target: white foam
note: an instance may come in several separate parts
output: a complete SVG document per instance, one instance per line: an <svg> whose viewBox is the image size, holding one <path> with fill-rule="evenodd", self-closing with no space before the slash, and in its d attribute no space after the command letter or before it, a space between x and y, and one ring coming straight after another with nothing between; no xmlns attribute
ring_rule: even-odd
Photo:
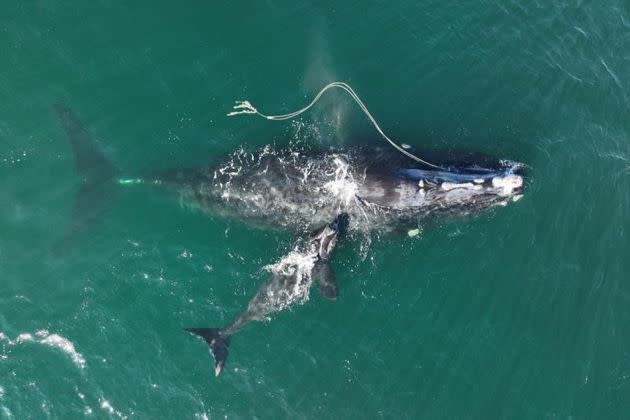
<svg viewBox="0 0 630 420"><path fill-rule="evenodd" d="M124 419L128 418L124 414L114 408L108 400L104 399L100 399L100 405L101 409L102 409L111 415L115 415L119 418Z"/></svg>
<svg viewBox="0 0 630 420"><path fill-rule="evenodd" d="M7 341L10 346L20 345L24 343L38 343L60 350L68 355L78 368L84 369L86 365L85 359L75 348L74 344L69 339L57 334L51 334L46 330L37 330L34 335L29 333L20 333L13 341L5 334L0 332L0 339Z"/></svg>
<svg viewBox="0 0 630 420"><path fill-rule="evenodd" d="M339 156L335 156L333 160L335 167L334 171L330 174L334 179L324 184L324 188L347 205L353 202L355 196L358 190L358 186L349 172L350 164Z"/></svg>
<svg viewBox="0 0 630 420"><path fill-rule="evenodd" d="M15 341L16 344L20 344L24 342L30 342L34 341L34 339L32 335L28 333L22 333L20 334L19 334ZM10 344L12 344L14 343L9 340Z"/></svg>
<svg viewBox="0 0 630 420"><path fill-rule="evenodd" d="M270 292L270 297L272 297L277 310L281 310L294 303L303 303L307 301L309 296L310 288L312 281L311 274L317 258L315 255L309 255L296 251L292 251L275 264L265 266L264 269L278 275L295 277L294 285L292 289L284 289L280 291L281 296L273 296Z"/></svg>
<svg viewBox="0 0 630 420"><path fill-rule="evenodd" d="M72 360L79 368L84 369L86 365L86 362L83 356L78 352L76 350L73 343L64 337L56 334L53 334L48 336L41 340L41 343L61 350L70 356Z"/></svg>

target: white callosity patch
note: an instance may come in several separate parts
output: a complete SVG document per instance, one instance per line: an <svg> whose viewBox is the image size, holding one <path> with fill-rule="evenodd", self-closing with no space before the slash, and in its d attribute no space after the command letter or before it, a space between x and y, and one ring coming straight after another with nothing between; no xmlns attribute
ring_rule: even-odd
<svg viewBox="0 0 630 420"><path fill-rule="evenodd" d="M418 228L414 229L412 229L407 232L407 235L410 237L415 237L419 235L420 233L420 229Z"/></svg>
<svg viewBox="0 0 630 420"><path fill-rule="evenodd" d="M86 368L86 362L84 357L76 349L73 343L69 339L57 334L51 334L46 330L38 330L34 335L29 333L21 333L13 340L9 339L4 333L0 333L0 340L7 341L9 346L15 346L27 343L37 343L60 350L69 356L75 365L81 369Z"/></svg>
<svg viewBox="0 0 630 420"><path fill-rule="evenodd" d="M471 183L455 183L443 182L441 186L442 189L448 191L459 188L468 189L480 190L482 187L479 185L475 185Z"/></svg>
<svg viewBox="0 0 630 420"><path fill-rule="evenodd" d="M514 190L523 186L523 177L518 175L511 174L503 177L494 177L492 180L492 186L500 190L501 195L511 195Z"/></svg>

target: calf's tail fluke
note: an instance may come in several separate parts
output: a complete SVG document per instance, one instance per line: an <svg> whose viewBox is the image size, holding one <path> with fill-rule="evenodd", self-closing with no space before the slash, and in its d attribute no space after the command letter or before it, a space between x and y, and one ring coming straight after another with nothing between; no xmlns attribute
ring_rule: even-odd
<svg viewBox="0 0 630 420"><path fill-rule="evenodd" d="M78 174L82 177L82 182L75 199L73 214L61 244L64 251L75 235L84 230L96 222L110 206L116 191L114 184L111 180L119 173L106 157L96 141L71 109L55 103L52 107L70 143L74 157L75 164Z"/></svg>
<svg viewBox="0 0 630 420"><path fill-rule="evenodd" d="M225 334L223 330L216 328L186 328L185 330L195 335L202 337L207 343L215 361L215 376L218 376L221 372L227 359L229 343L229 335Z"/></svg>

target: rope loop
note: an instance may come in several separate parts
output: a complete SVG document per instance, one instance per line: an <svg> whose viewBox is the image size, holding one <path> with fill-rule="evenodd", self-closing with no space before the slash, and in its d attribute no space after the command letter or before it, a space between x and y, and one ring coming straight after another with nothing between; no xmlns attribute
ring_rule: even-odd
<svg viewBox="0 0 630 420"><path fill-rule="evenodd" d="M228 113L227 116L232 116L244 114L256 114L268 120L279 121L291 119L305 112L313 106L327 90L334 88L338 88L347 92L365 114L381 136L393 146L397 151L418 162L437 169L446 170L446 169L438 165L429 162L418 157L407 151L386 135L380 127L363 102L351 87L347 84L343 82L332 82L319 91L319 92L309 104L303 108L288 114L276 115L266 115L260 112L248 101L236 101L232 112Z"/></svg>

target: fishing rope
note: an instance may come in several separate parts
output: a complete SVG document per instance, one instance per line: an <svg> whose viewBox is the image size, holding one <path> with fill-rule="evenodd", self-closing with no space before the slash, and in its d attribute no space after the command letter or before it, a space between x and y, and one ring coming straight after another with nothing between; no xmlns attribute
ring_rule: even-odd
<svg viewBox="0 0 630 420"><path fill-rule="evenodd" d="M437 169L446 170L445 168L429 162L418 157L407 151L386 135L382 130L363 102L349 85L343 82L334 82L325 86L314 98L307 106L294 112L281 115L266 115L260 112L248 101L236 101L236 105L232 108L235 110L227 114L227 116L233 116L243 114L256 114L268 120L279 121L291 119L305 112L313 106L327 90L334 88L339 88L347 92L365 114L382 137L401 153L416 161Z"/></svg>

